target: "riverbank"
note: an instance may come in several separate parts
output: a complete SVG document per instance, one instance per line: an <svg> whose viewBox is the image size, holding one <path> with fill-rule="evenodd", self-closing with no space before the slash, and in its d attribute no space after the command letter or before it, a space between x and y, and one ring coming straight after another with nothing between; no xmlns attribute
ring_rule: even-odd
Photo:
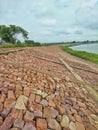
<svg viewBox="0 0 98 130"><path fill-rule="evenodd" d="M76 56L83 59L87 60L94 63L98 64L98 54L91 53L83 51L79 51L73 50L70 48L68 47L70 46L61 46L61 49L71 54L72 55Z"/></svg>

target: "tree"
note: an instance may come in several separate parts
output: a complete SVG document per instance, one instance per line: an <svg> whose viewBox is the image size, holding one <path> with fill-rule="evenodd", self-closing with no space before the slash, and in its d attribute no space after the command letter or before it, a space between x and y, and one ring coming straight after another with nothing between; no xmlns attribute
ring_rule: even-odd
<svg viewBox="0 0 98 130"><path fill-rule="evenodd" d="M4 25L0 25L0 38L6 42L14 43L18 43L16 42L20 40L16 37L20 34L22 34L22 36L25 40L28 39L28 32L22 28L18 26L14 25L6 26Z"/></svg>
<svg viewBox="0 0 98 130"><path fill-rule="evenodd" d="M36 43L32 40L25 40L25 43L29 44L33 44Z"/></svg>
<svg viewBox="0 0 98 130"><path fill-rule="evenodd" d="M12 38L12 35L11 35L9 27L4 26L6 25L1 25L0 28L0 38L5 41L10 42Z"/></svg>

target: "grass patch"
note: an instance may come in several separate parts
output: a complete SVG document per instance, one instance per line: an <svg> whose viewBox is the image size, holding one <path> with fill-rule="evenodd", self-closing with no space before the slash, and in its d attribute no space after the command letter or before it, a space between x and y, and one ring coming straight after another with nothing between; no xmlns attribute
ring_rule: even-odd
<svg viewBox="0 0 98 130"><path fill-rule="evenodd" d="M13 43L5 43L7 44L2 44L1 43L0 48L9 48L22 47L29 47L40 46L36 44L37 43L33 44L23 43L11 44Z"/></svg>
<svg viewBox="0 0 98 130"><path fill-rule="evenodd" d="M68 47L70 46L61 46L61 49L71 54L72 55L76 56L83 59L87 60L94 63L98 64L98 54L91 53L83 51L72 50L72 49Z"/></svg>

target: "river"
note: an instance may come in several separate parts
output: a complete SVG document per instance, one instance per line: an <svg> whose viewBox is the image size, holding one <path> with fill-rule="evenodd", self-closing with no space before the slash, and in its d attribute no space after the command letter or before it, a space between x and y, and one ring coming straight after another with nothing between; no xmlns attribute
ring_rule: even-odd
<svg viewBox="0 0 98 130"><path fill-rule="evenodd" d="M92 44L86 44L75 46L69 47L74 50L84 51L92 53L94 53L98 54L98 43L94 43Z"/></svg>

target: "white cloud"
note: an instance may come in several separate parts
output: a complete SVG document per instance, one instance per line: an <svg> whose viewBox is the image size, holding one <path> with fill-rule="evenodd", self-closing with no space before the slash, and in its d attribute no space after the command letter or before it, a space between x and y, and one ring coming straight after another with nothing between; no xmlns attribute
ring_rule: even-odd
<svg viewBox="0 0 98 130"><path fill-rule="evenodd" d="M56 19L44 19L46 20L42 20L41 23L42 24L46 26L51 26L56 25Z"/></svg>
<svg viewBox="0 0 98 130"><path fill-rule="evenodd" d="M97 29L98 31L98 6L97 5L91 8L88 7L80 8L77 10L76 15L77 24L80 26L85 27L83 28L93 29Z"/></svg>
<svg viewBox="0 0 98 130"><path fill-rule="evenodd" d="M97 1L98 0L82 0L80 6L83 7L94 7Z"/></svg>

